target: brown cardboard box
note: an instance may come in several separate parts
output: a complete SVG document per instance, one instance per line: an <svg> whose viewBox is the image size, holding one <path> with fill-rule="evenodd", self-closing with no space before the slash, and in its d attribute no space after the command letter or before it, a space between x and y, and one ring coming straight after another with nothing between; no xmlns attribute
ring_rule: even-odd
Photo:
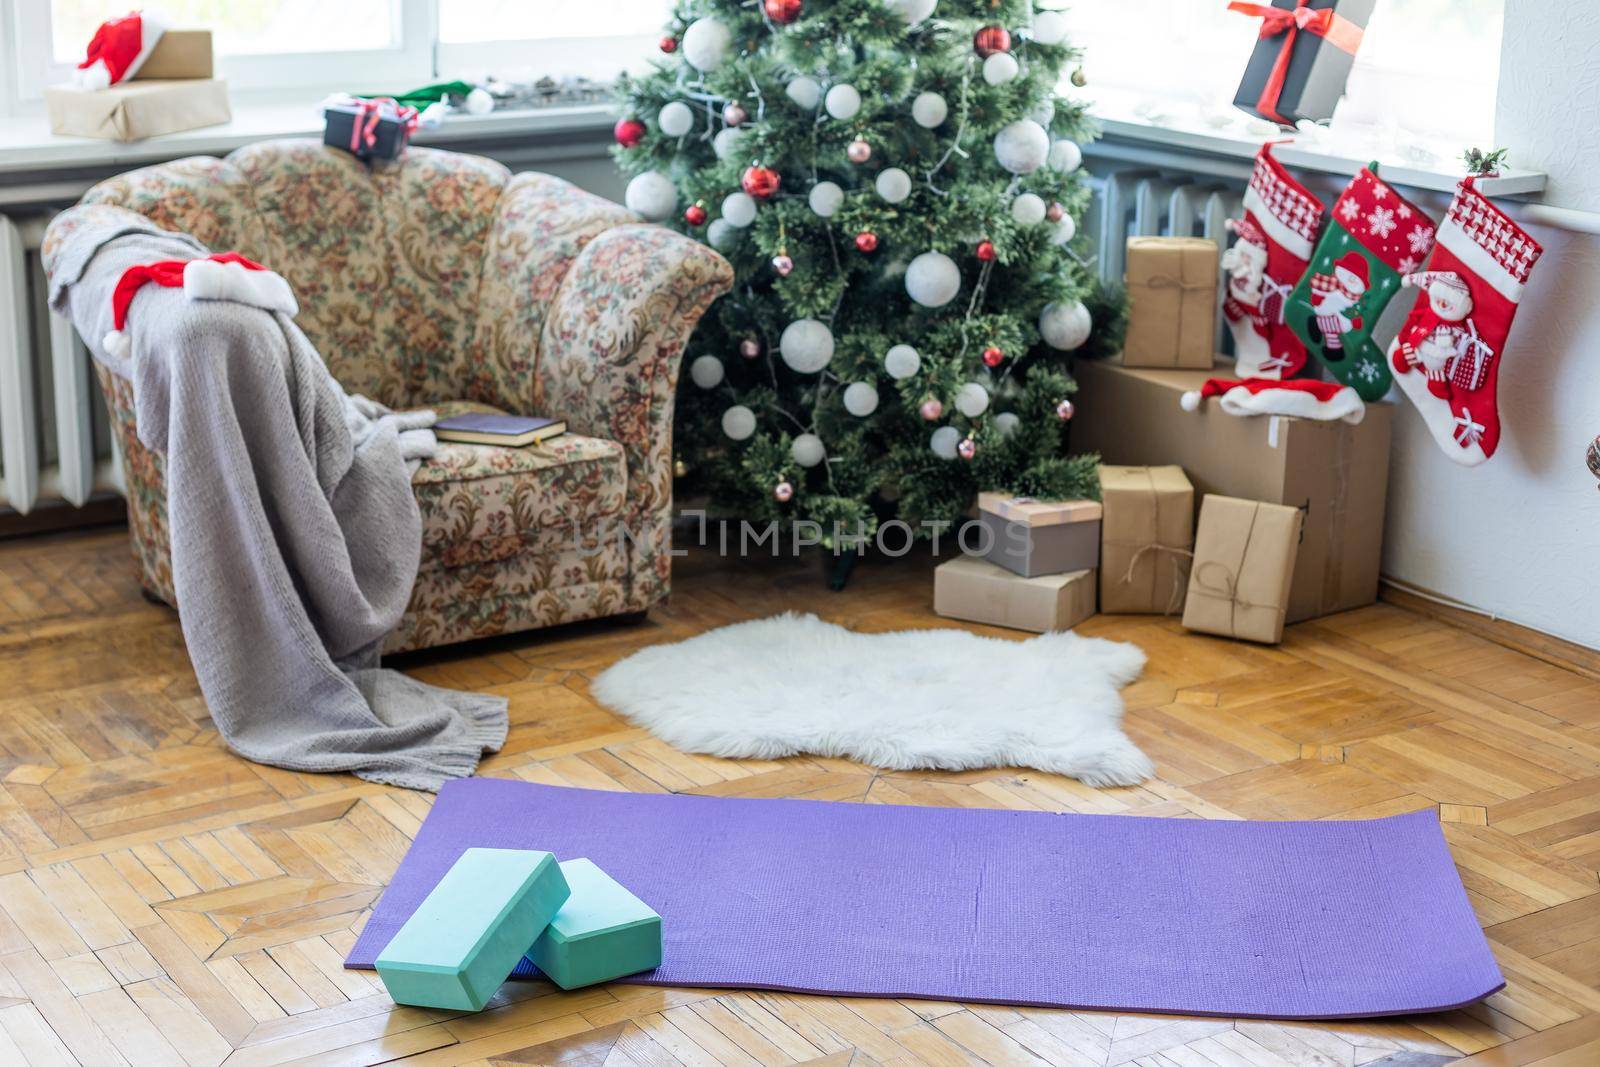
<svg viewBox="0 0 1600 1067"><path fill-rule="evenodd" d="M1208 494L1203 500L1183 621L1185 629L1272 644L1281 642L1303 515L1297 508Z"/></svg>
<svg viewBox="0 0 1600 1067"><path fill-rule="evenodd" d="M1100 466L1100 476L1103 507L1100 577L1100 612L1108 614L1171 614L1183 610L1189 572L1189 560L1193 543L1194 489L1180 467Z"/></svg>
<svg viewBox="0 0 1600 1067"><path fill-rule="evenodd" d="M210 30L167 30L161 37L132 80L211 79L214 74L212 35Z"/></svg>
<svg viewBox="0 0 1600 1067"><path fill-rule="evenodd" d="M1204 369L1211 368L1215 348L1219 257L1216 243L1208 239L1180 237L1132 237L1127 239L1125 280L1131 305L1123 354L1126 366Z"/></svg>
<svg viewBox="0 0 1600 1067"><path fill-rule="evenodd" d="M1394 404L1369 403L1361 425L1266 416L1237 417L1206 404L1198 412L1183 412L1178 399L1185 390L1196 390L1213 371L1131 369L1112 362L1079 360L1073 370L1080 387L1071 440L1074 451L1098 451L1109 464L1155 465L1180 461L1197 494L1209 493L1294 506L1306 513L1288 612L1291 623L1369 604L1376 600ZM1231 367L1218 367L1214 374L1231 375Z"/></svg>
<svg viewBox="0 0 1600 1067"><path fill-rule="evenodd" d="M132 81L93 91L53 86L44 90L51 129L54 134L127 141L225 123L231 118L225 82L213 78L157 81Z"/></svg>
<svg viewBox="0 0 1600 1067"><path fill-rule="evenodd" d="M1025 578L977 557L961 556L941 564L935 571L935 612L944 616L1034 632L1068 630L1095 613L1095 571L1089 570Z"/></svg>
<svg viewBox="0 0 1600 1067"><path fill-rule="evenodd" d="M979 493L980 521L988 531L989 547L984 558L1025 577L1064 573L1095 568L1099 565L1102 505L1092 500L1041 501L998 492Z"/></svg>

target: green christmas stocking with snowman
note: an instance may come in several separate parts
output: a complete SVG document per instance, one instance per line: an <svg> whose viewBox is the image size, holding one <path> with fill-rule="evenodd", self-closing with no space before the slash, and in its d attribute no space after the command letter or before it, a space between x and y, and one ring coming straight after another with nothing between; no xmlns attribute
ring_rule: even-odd
<svg viewBox="0 0 1600 1067"><path fill-rule="evenodd" d="M1376 401L1388 392L1392 379L1385 353L1372 341L1371 332L1388 302L1400 290L1403 277L1419 269L1434 245L1435 227L1427 216L1376 175L1376 162L1361 170L1335 202L1328 225L1314 250L1308 269L1288 298L1286 319L1294 333L1338 381L1355 389L1364 401Z"/></svg>

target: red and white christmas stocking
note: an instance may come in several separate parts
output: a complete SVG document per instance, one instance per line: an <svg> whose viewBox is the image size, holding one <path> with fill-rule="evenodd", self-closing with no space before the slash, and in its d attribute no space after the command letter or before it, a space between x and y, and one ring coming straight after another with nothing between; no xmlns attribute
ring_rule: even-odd
<svg viewBox="0 0 1600 1067"><path fill-rule="evenodd" d="M1229 221L1229 228L1240 238L1224 255L1222 264L1227 276L1227 294L1222 307L1235 343L1237 373L1242 377L1289 379L1304 366L1307 356L1305 346L1284 321L1286 298L1306 270L1323 220L1323 205L1272 156L1271 142L1259 150L1245 197L1243 219Z"/></svg>
<svg viewBox="0 0 1600 1067"><path fill-rule="evenodd" d="M168 26L166 20L154 12L135 12L100 24L89 43L85 59L79 64L72 80L78 88L92 90L102 89L133 78L148 58Z"/></svg>
<svg viewBox="0 0 1600 1067"><path fill-rule="evenodd" d="M134 297L146 283L182 289L190 300L227 300L270 311L280 311L292 317L298 313L298 305L291 288L283 277L235 252L225 252L194 260L170 260L132 266L124 271L112 293L113 328L102 340L103 348L112 356L125 358L131 353L131 343L127 333L128 312Z"/></svg>
<svg viewBox="0 0 1600 1067"><path fill-rule="evenodd" d="M1544 250L1541 245L1478 191L1471 176L1462 181L1438 234L1433 256L1426 273L1408 275L1402 283L1422 290L1411 313L1387 352L1394 379L1411 400L1447 457L1467 466L1479 465L1496 451L1501 433L1495 395L1504 347L1529 274Z"/></svg>

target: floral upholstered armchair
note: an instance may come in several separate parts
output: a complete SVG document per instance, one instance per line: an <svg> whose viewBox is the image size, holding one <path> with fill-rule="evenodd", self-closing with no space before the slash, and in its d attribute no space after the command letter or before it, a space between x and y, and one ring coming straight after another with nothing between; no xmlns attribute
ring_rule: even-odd
<svg viewBox="0 0 1600 1067"><path fill-rule="evenodd" d="M731 269L715 252L558 179L535 173L515 174L485 158L412 147L398 162L374 168L312 141L276 141L244 147L225 158L195 157L135 171L94 186L82 202L141 214L166 229L190 234L216 251L236 250L287 277L301 304L297 321L344 388L398 408L431 406L441 414L492 410L565 418L567 435L523 450L444 443L412 478L422 517L422 561L408 609L385 649L398 651L648 609L668 593L670 577L671 435L674 396L683 346L701 314L731 283ZM148 592L174 605L162 458L138 442L131 385L102 366L97 368L123 453L134 551Z"/></svg>

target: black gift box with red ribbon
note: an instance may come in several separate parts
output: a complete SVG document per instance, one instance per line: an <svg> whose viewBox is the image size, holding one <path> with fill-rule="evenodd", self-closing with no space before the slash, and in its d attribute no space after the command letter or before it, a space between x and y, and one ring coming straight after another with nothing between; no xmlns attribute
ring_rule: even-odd
<svg viewBox="0 0 1600 1067"><path fill-rule="evenodd" d="M1290 128L1301 119L1328 122L1344 92L1365 27L1378 0L1263 0L1259 2L1234 1L1227 8L1257 20L1258 38L1234 101L1240 109Z"/></svg>
<svg viewBox="0 0 1600 1067"><path fill-rule="evenodd" d="M345 102L327 104L324 108L325 125L324 144L346 150L364 160L394 160L404 150L417 126L417 111L386 98L373 99L356 99Z"/></svg>

